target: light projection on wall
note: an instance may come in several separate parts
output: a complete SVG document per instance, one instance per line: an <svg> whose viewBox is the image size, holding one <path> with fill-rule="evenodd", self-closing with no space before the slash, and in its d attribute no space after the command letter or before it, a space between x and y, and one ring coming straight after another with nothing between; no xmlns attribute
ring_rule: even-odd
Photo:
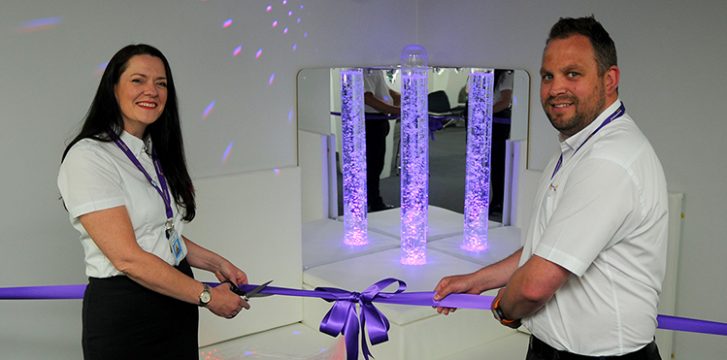
<svg viewBox="0 0 727 360"><path fill-rule="evenodd" d="M48 17L46 18L40 18L28 20L20 24L18 28L18 32L36 32L50 29L55 27L62 22L62 17Z"/></svg>
<svg viewBox="0 0 727 360"><path fill-rule="evenodd" d="M236 61L230 64L245 64L246 68L241 71L265 74L261 79L264 83L245 85L271 88L281 80L281 72L269 68L272 59L282 56L287 56L298 51L302 40L308 37L308 33L301 26L305 8L301 0L278 0L260 5L253 2L245 2L235 3L234 8L225 8L216 26L226 39L219 44L224 44L226 56ZM203 121L212 121L212 111L214 107L229 108L218 98L210 103L200 114ZM248 14L252 6L260 12L260 17L264 18L264 22L244 21L234 15L238 12ZM259 34L272 31L278 36L284 37L283 46L279 42L261 43ZM231 138L221 157L221 163L226 164L230 158L234 157L235 153L231 146L234 142ZM282 120L292 121L289 116ZM263 70L260 66L268 68ZM210 2L209 6L215 5ZM295 113L291 108L290 112Z"/></svg>
<svg viewBox="0 0 727 360"><path fill-rule="evenodd" d="M210 102L203 112L202 117L205 120L209 117L212 112L213 111L216 104L216 100L215 102L214 100Z"/></svg>
<svg viewBox="0 0 727 360"><path fill-rule="evenodd" d="M344 244L354 246L360 246L368 244L368 239L366 175L366 150L363 93L363 76L362 69L346 69L341 72L341 104L342 138L343 194L344 222Z"/></svg>
<svg viewBox="0 0 727 360"><path fill-rule="evenodd" d="M400 263L407 265L421 265L426 264L426 247L428 227L428 172L429 168L428 153L428 60L426 50L418 45L409 45L402 50L401 59L401 181L401 254Z"/></svg>
<svg viewBox="0 0 727 360"><path fill-rule="evenodd" d="M226 163L229 157L231 151L234 145L234 142L230 142L223 153L222 158L221 160L223 164Z"/></svg>
<svg viewBox="0 0 727 360"><path fill-rule="evenodd" d="M469 96L468 101L468 117L465 190L464 219L464 230L461 248L471 252L479 252L487 249L489 203L490 197L490 166L492 131L492 117L494 70L475 69L470 75L468 81Z"/></svg>
<svg viewBox="0 0 727 360"><path fill-rule="evenodd" d="M234 48L233 53L232 51L232 56L235 57L236 57L241 54L243 49L243 45L241 44Z"/></svg>

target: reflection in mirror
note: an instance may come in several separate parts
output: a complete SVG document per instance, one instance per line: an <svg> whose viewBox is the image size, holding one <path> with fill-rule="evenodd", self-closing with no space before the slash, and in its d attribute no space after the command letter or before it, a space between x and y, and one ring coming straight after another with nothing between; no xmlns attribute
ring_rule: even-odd
<svg viewBox="0 0 727 360"><path fill-rule="evenodd" d="M429 204L460 213L464 212L464 205L467 120L467 79L473 68L433 67L429 71L429 123L430 127L429 162L430 169L429 190ZM376 139L367 138L367 158L377 157L373 165L369 159L366 166L375 170L369 179L377 179L381 200L369 198L370 211L385 209L387 205L398 207L400 203L398 97L400 86L400 71L395 67L374 67L364 69L367 135L378 134ZM340 164L341 137L340 108L340 68L303 69L298 75L298 112L299 130L328 137L328 146L336 149L335 154L329 154L328 159L337 164L325 176L329 191L322 190L322 195L328 199L327 217L342 216L342 198ZM493 144L492 152L490 220L507 223L510 199L507 181L506 140L524 140L527 136L529 77L524 70L496 69L493 105Z"/></svg>

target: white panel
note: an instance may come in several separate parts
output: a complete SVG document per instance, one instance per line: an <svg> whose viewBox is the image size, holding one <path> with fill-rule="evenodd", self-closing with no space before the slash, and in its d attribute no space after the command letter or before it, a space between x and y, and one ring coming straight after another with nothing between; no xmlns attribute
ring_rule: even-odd
<svg viewBox="0 0 727 360"><path fill-rule="evenodd" d="M303 360L316 360L343 359L345 355L345 347L342 341L299 323L260 333L250 335L227 342L200 348L200 359L230 360L241 359L270 360L290 359Z"/></svg>
<svg viewBox="0 0 727 360"><path fill-rule="evenodd" d="M667 267L658 309L658 314L676 315L677 277L679 266L679 253L681 238L683 215L683 202L684 194L680 193L670 193L668 200L669 211ZM671 359L673 351L674 331L657 330L656 341L660 351L662 359Z"/></svg>
<svg viewBox="0 0 727 360"><path fill-rule="evenodd" d="M503 198L502 217L502 225L506 226L511 225L516 217L515 212L514 199L516 199L516 189L518 189L518 178L520 166L519 164L520 158L520 147L523 142L510 140L506 140L504 186L503 190L504 194Z"/></svg>
<svg viewBox="0 0 727 360"><path fill-rule="evenodd" d="M196 180L198 207L197 216L194 221L186 226L184 233L192 240L224 256L246 272L251 283L259 284L272 279L277 286L299 288L302 280L300 201L300 168L284 168L279 170L262 171ZM220 318L205 310L200 311L200 345L205 345L298 322L302 319L302 300L294 297L274 296L251 300L251 311L245 311L232 320ZM198 279L216 281L211 273L194 271Z"/></svg>
<svg viewBox="0 0 727 360"><path fill-rule="evenodd" d="M321 219L319 220L303 223L302 228L303 260L303 265L304 269L331 263L350 258L376 252L387 249L398 248L400 239L370 231L368 233L369 244L362 246L351 246L343 243L345 233L344 229L343 222L329 219Z"/></svg>
<svg viewBox="0 0 727 360"><path fill-rule="evenodd" d="M317 133L300 130L298 132L298 150L299 166L301 170L301 183L302 221L305 222L326 218L328 217L329 199L328 183L329 177L327 162L328 158L327 150L328 146L327 141L327 136Z"/></svg>
<svg viewBox="0 0 727 360"><path fill-rule="evenodd" d="M470 252L460 248L463 241L463 235L459 234L433 241L428 244L429 248L438 250L453 256L461 258L478 264L482 266L486 266L501 260L512 254L522 246L522 233L520 228L509 226L503 226L490 229L488 233L488 247L485 251L475 252Z"/></svg>
<svg viewBox="0 0 727 360"><path fill-rule="evenodd" d="M331 134L331 128L330 121L331 117L329 112L331 107L330 101L329 88L331 81L329 68L312 68L310 69L304 69L299 72L297 78L297 105L298 129L321 134Z"/></svg>
<svg viewBox="0 0 727 360"><path fill-rule="evenodd" d="M462 233L464 224L464 215L460 213L435 206L430 205L428 208L428 230L427 239L430 241L453 235ZM401 208L394 208L392 209L369 213L368 218L369 231L375 231L399 239L401 230ZM499 222L489 221L489 228L495 228L501 226Z"/></svg>

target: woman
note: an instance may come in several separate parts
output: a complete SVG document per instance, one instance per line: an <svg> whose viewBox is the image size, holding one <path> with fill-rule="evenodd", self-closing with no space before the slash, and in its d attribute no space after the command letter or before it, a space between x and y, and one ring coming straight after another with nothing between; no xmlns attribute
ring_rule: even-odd
<svg viewBox="0 0 727 360"><path fill-rule="evenodd" d="M232 318L243 308L249 309L249 305L226 286L211 288L194 279L190 266L213 272L220 281L228 280L236 284L247 284L247 275L223 257L204 248L181 235L183 223L191 221L195 215L194 189L186 167L174 83L168 61L159 50L148 45L128 45L114 55L106 68L82 129L65 150L58 177L58 185L72 224L80 232L89 283L83 301L83 350L85 359L136 359L141 358L198 359L198 305L205 307L218 316Z"/></svg>

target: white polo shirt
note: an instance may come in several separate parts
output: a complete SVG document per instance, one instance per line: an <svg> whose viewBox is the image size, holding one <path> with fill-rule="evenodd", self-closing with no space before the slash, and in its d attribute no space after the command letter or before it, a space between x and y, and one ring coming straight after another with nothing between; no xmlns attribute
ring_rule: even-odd
<svg viewBox="0 0 727 360"><path fill-rule="evenodd" d="M164 201L144 175L130 160L114 142L103 142L91 139L83 139L74 145L69 151L60 167L58 178L58 186L72 224L81 234L80 239L85 253L86 275L90 277L103 278L122 274L99 249L79 221L78 217L88 213L120 206L125 206L129 214L139 246L144 250L154 254L171 265L175 265L175 259L171 252L164 230L166 215ZM144 149L144 141L124 131L121 135L122 139L153 179L157 182L157 177L151 157ZM182 234L183 224L178 207L173 202L174 226L178 233Z"/></svg>
<svg viewBox="0 0 727 360"><path fill-rule="evenodd" d="M393 106L393 101L390 95L386 79L384 75L384 70L378 69L364 69L363 73L364 87L364 93L370 92L381 101ZM379 111L368 105L365 105L365 112L370 113L379 113Z"/></svg>
<svg viewBox="0 0 727 360"><path fill-rule="evenodd" d="M559 155L555 156L546 168L540 181L533 214L520 261L521 267L534 253L571 271L571 276L544 307L532 316L523 320L523 324L538 338L557 349L590 356L619 355L635 351L652 341L655 334L657 307L666 265L668 205L666 183L662 167L651 145L627 113L614 120L595 134L576 152L586 139L621 104L620 99L610 106L583 130L561 142L563 164L551 180Z"/></svg>
<svg viewBox="0 0 727 360"><path fill-rule="evenodd" d="M513 70L508 70L503 73L499 83L494 90L493 97L493 104L499 102L502 96L502 91L508 90L513 91Z"/></svg>

